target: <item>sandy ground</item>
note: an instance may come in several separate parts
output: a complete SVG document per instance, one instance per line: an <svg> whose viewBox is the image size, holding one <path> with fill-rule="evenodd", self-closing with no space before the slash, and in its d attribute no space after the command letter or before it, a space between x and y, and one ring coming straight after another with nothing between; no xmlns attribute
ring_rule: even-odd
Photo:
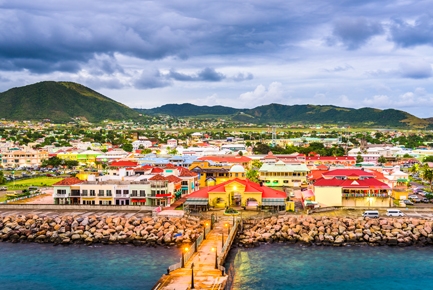
<svg viewBox="0 0 433 290"><path fill-rule="evenodd" d="M47 190L44 190L44 194L37 196L32 198L26 199L12 203L10 204L54 204L54 201L52 196L53 192L52 188Z"/></svg>

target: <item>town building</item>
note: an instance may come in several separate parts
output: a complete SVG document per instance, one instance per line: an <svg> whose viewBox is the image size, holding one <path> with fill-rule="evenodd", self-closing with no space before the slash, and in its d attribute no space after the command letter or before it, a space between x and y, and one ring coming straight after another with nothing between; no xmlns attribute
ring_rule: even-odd
<svg viewBox="0 0 433 290"><path fill-rule="evenodd" d="M324 206L335 206L375 208L376 207L390 207L392 202L391 195L391 188L387 184L376 179L373 173L358 169L337 169L322 173L322 178L317 179L313 184L315 201Z"/></svg>
<svg viewBox="0 0 433 290"><path fill-rule="evenodd" d="M291 187L301 187L301 184L307 184L307 177L309 170L305 164L298 164L286 163L280 160L275 163L264 163L258 171L259 173L259 180L263 182L265 186L280 187L284 186Z"/></svg>
<svg viewBox="0 0 433 290"><path fill-rule="evenodd" d="M231 207L253 207L254 209L261 208L270 208L273 210L285 210L286 204L286 193L252 182L245 177L245 169L239 165L235 165L231 168L229 178L227 181L217 185L203 188L187 196L187 200L184 205L188 208L198 210L206 210L210 207L220 208Z"/></svg>

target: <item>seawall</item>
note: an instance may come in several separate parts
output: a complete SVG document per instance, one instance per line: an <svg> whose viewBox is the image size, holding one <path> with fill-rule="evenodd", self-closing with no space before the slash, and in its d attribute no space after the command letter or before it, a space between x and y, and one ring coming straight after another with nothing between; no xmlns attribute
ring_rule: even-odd
<svg viewBox="0 0 433 290"><path fill-rule="evenodd" d="M299 243L310 245L339 246L350 245L362 245L381 246L385 245L394 246L409 246L413 245L422 246L433 245L433 232L432 234L433 221L419 218L411 218L407 217L397 218L380 218L376 219L314 216L297 217L295 216L282 216L262 219L250 220L246 220L244 223L243 231L238 233L236 245L247 247L253 247L258 246L262 243L282 242Z"/></svg>
<svg viewBox="0 0 433 290"><path fill-rule="evenodd" d="M202 222L193 219L181 218L155 217L133 217L92 215L88 216L74 215L65 213L57 215L31 214L14 214L0 217L0 241L21 242L31 242L61 244L92 244L96 243L111 244L127 244L155 246L159 245L164 246L175 246L185 243L189 244L196 240L203 231L203 227Z"/></svg>

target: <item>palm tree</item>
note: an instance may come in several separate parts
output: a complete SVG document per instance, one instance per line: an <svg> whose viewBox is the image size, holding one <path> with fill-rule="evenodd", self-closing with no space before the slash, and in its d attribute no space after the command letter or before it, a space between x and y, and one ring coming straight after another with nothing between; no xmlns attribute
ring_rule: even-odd
<svg viewBox="0 0 433 290"><path fill-rule="evenodd" d="M427 167L424 167L422 173L421 171L421 176L423 179L424 180L428 181L430 186L430 191L432 191L433 175L433 170Z"/></svg>
<svg viewBox="0 0 433 290"><path fill-rule="evenodd" d="M419 170L419 166L418 164L414 164L413 166L408 169L408 172L412 175L416 174Z"/></svg>

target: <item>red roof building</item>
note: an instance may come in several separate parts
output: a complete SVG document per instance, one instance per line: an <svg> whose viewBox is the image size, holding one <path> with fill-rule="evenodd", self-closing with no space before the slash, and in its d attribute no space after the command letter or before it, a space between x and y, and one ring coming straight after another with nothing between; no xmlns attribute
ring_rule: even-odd
<svg viewBox="0 0 433 290"><path fill-rule="evenodd" d="M359 169L336 169L338 170L327 171L322 174L323 177L316 180L313 185L314 189L315 200L323 206L363 207L371 207L375 208L380 207L390 207L392 201L391 198L391 188L385 183L375 178L375 174Z"/></svg>
<svg viewBox="0 0 433 290"><path fill-rule="evenodd" d="M227 207L234 206L241 206L245 207L249 206L270 207L284 209L285 207L285 201L287 196L285 192L279 191L253 182L247 179L234 178L217 185L203 188L187 196L186 205L195 206Z"/></svg>
<svg viewBox="0 0 433 290"><path fill-rule="evenodd" d="M114 161L109 164L110 167L125 168L131 167L135 167L139 164L137 162L129 161Z"/></svg>

